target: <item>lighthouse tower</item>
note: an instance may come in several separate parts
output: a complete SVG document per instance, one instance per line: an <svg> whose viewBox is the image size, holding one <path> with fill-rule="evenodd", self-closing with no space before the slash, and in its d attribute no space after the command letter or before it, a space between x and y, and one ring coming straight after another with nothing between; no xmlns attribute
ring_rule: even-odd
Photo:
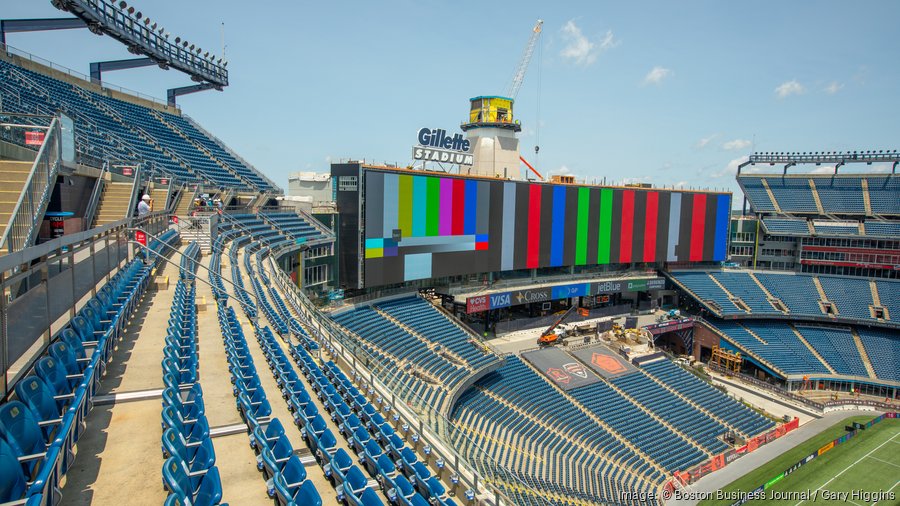
<svg viewBox="0 0 900 506"><path fill-rule="evenodd" d="M466 133L472 147L470 152L474 155L474 164L470 166L460 166L460 174L516 179L521 179L520 166L519 143L517 133L521 131L521 125L514 119L513 112L514 99L497 96L480 96L470 99L471 104L468 122L461 125L461 129Z"/></svg>

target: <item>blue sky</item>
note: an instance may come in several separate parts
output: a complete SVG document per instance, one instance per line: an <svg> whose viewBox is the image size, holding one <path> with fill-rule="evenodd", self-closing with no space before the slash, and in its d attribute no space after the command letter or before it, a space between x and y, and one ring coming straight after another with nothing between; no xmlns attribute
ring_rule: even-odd
<svg viewBox="0 0 900 506"><path fill-rule="evenodd" d="M395 2L259 2L266 8L250 8L253 2L193 0L189 2L134 0L133 5L171 32L220 55L220 26L224 21L231 85L222 92L206 92L179 98L182 109L285 188L290 171L328 169L328 161L348 157L407 164L418 127L455 129L466 116L469 97L504 92L536 19L545 19L543 37L517 100L516 114L524 126L520 151L546 173L570 173L584 179L735 189L734 168L752 150L818 151L898 148L900 137L900 37L896 36L899 2L774 1L738 2L502 2L411 0ZM9 35L10 45L87 74L89 61L130 57L117 42L82 31ZM107 74L108 82L163 98L166 88L191 84L184 74L150 68ZM47 1L17 2L2 0L2 18L61 16ZM539 134L541 153L534 161L533 147Z"/></svg>

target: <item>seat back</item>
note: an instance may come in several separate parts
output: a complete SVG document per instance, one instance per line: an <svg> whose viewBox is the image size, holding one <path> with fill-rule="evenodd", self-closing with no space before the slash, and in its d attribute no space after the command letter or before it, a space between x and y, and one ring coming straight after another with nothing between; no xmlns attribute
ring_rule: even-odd
<svg viewBox="0 0 900 506"><path fill-rule="evenodd" d="M53 357L44 357L35 364L35 371L40 378L49 386L56 395L62 395L71 393L72 389L72 384L66 377L66 371L60 363Z"/></svg>
<svg viewBox="0 0 900 506"><path fill-rule="evenodd" d="M72 328L65 328L60 334L60 340L68 345L70 349L74 354L76 358L80 360L86 358L86 351L80 338Z"/></svg>
<svg viewBox="0 0 900 506"><path fill-rule="evenodd" d="M2 438L0 438L0 502L5 503L20 499L24 496L27 488L27 482L21 466L18 460L18 453Z"/></svg>
<svg viewBox="0 0 900 506"><path fill-rule="evenodd" d="M91 341L95 340L93 334L93 324L86 319L83 315L77 315L72 320L72 327L76 332L82 341Z"/></svg>
<svg viewBox="0 0 900 506"><path fill-rule="evenodd" d="M16 384L15 391L18 399L26 404L38 417L42 421L50 420L58 418L60 414L59 407L50 389L43 380L38 377L33 375L29 375L21 380Z"/></svg>
<svg viewBox="0 0 900 506"><path fill-rule="evenodd" d="M384 503L382 502L375 491L371 488L367 488L363 493L361 497L361 504L367 506L383 506Z"/></svg>
<svg viewBox="0 0 900 506"><path fill-rule="evenodd" d="M0 406L0 430L11 447L21 455L27 455L40 453L46 451L46 446L42 432L38 424L38 418L26 405L19 401L10 401Z"/></svg>
<svg viewBox="0 0 900 506"><path fill-rule="evenodd" d="M345 484L353 491L355 495L367 487L367 479L358 466L354 466L347 472Z"/></svg>
<svg viewBox="0 0 900 506"><path fill-rule="evenodd" d="M346 470L350 468L353 464L352 458L342 447L336 450L332 464L335 468L342 470L342 473L346 473Z"/></svg>
<svg viewBox="0 0 900 506"><path fill-rule="evenodd" d="M65 369L68 375L76 375L81 373L81 369L74 354L66 343L58 341L50 345L49 350L49 354L57 360Z"/></svg>
<svg viewBox="0 0 900 506"><path fill-rule="evenodd" d="M193 496L193 490L190 481L184 468L181 459L176 456L173 456L165 461L162 469L163 481L167 489L173 493L181 496L189 498Z"/></svg>
<svg viewBox="0 0 900 506"><path fill-rule="evenodd" d="M307 477L307 473L304 466L297 455L292 455L285 464L280 475L286 484L294 484L303 482Z"/></svg>
<svg viewBox="0 0 900 506"><path fill-rule="evenodd" d="M322 506L322 500L311 480L307 480L303 482L294 498L294 504L308 506Z"/></svg>

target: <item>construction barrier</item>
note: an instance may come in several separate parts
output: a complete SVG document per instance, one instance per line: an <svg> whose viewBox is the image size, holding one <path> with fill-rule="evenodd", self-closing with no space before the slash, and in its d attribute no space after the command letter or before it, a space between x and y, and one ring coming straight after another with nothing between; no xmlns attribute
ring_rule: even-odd
<svg viewBox="0 0 900 506"><path fill-rule="evenodd" d="M708 461L698 465L687 471L676 472L675 477L684 485L693 483L706 475L719 469L745 455L754 451L761 446L773 441L798 428L799 426L799 418L795 418L789 422L780 425L768 432L747 440L745 444L738 448L729 450L721 454L714 456Z"/></svg>

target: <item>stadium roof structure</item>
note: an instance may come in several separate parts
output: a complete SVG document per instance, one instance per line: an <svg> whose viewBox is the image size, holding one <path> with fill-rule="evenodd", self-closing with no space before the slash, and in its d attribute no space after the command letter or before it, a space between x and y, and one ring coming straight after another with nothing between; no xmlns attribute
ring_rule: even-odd
<svg viewBox="0 0 900 506"><path fill-rule="evenodd" d="M841 166L850 163L865 163L870 165L874 163L892 163L892 173L896 173L897 166L900 162L900 150L869 150L867 151L842 151L804 152L757 152L750 155L748 160L738 166L737 174L741 176L741 170L747 165L766 164L773 165L784 164L784 173L792 166L803 164L835 164L835 174Z"/></svg>
<svg viewBox="0 0 900 506"><path fill-rule="evenodd" d="M74 18L0 20L0 42L5 43L5 33L86 28L98 35L107 35L124 44L137 58L90 63L91 81L100 84L103 71L122 70L156 65L165 70L172 68L180 70L199 84L169 89L167 93L168 103L174 106L177 96L212 89L221 91L228 83L227 61L179 37L169 40L170 34L161 26L123 0L52 0L52 4L58 9L73 14Z"/></svg>

